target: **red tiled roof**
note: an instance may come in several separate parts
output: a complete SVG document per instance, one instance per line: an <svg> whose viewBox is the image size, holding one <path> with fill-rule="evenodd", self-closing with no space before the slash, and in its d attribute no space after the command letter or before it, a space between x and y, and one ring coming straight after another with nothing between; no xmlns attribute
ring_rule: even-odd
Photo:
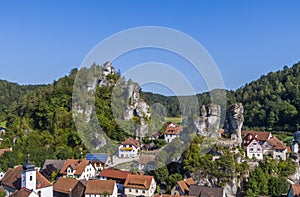
<svg viewBox="0 0 300 197"><path fill-rule="evenodd" d="M298 184L293 184L292 183L291 188L293 192L293 195L296 196L300 196L300 185Z"/></svg>
<svg viewBox="0 0 300 197"><path fill-rule="evenodd" d="M181 128L173 123L172 122L168 122L167 125L166 129L164 133L165 134L173 135L177 135L181 132Z"/></svg>
<svg viewBox="0 0 300 197"><path fill-rule="evenodd" d="M9 196L11 197L26 197L30 196L30 195L33 191L27 188L24 187L19 190L17 190L11 195ZM36 195L38 195L37 193Z"/></svg>
<svg viewBox="0 0 300 197"><path fill-rule="evenodd" d="M21 177L22 169L23 169L22 165L20 165L14 168L15 169L9 168L8 170L2 179L2 184L7 186L11 188L17 189L21 189Z"/></svg>
<svg viewBox="0 0 300 197"><path fill-rule="evenodd" d="M67 173L67 169L69 166L74 170L75 170L74 174L77 175L81 175L85 169L88 164L89 166L89 161L85 159L81 160L82 161L75 159L67 159L67 160L64 164L64 165L60 171L61 174L65 174Z"/></svg>
<svg viewBox="0 0 300 197"><path fill-rule="evenodd" d="M192 185L196 184L194 180L191 178L189 178L185 180L178 181L177 184L181 190L183 194L184 193L185 193L189 191L190 184L191 185Z"/></svg>
<svg viewBox="0 0 300 197"><path fill-rule="evenodd" d="M102 195L106 192L110 193L108 194L111 195L112 195L115 187L116 187L116 181L114 180L88 180L86 188L85 194L95 194Z"/></svg>
<svg viewBox="0 0 300 197"><path fill-rule="evenodd" d="M41 174L41 173L37 171L36 174L36 183L37 181L36 186L37 189L48 187L53 185Z"/></svg>
<svg viewBox="0 0 300 197"><path fill-rule="evenodd" d="M177 184L179 187L182 193L188 192L189 190L189 189L184 180L180 180L182 181L178 181Z"/></svg>
<svg viewBox="0 0 300 197"><path fill-rule="evenodd" d="M272 138L272 136L271 132L267 132L255 131L242 131L242 134L243 138L249 135L250 134L255 138L256 138L261 141L267 141L271 136Z"/></svg>
<svg viewBox="0 0 300 197"><path fill-rule="evenodd" d="M185 182L188 186L196 184L196 182L192 179L194 178L189 178L185 180Z"/></svg>
<svg viewBox="0 0 300 197"><path fill-rule="evenodd" d="M104 169L100 172L100 176L103 177L107 177L109 179L121 179L125 180L126 179L128 174L131 174L131 172L124 171L112 169Z"/></svg>
<svg viewBox="0 0 300 197"><path fill-rule="evenodd" d="M134 174L128 174L126 180L124 184L124 188L135 188L148 190L150 188L153 177L154 176L140 175L136 175L138 174L132 175Z"/></svg>
<svg viewBox="0 0 300 197"><path fill-rule="evenodd" d="M279 150L283 150L287 149L286 145L276 137L275 136L271 138L267 141L271 144L269 145L272 145L275 149Z"/></svg>
<svg viewBox="0 0 300 197"><path fill-rule="evenodd" d="M134 139L130 137L128 138L121 144L126 145L134 145L135 147L139 147L140 145L138 140L134 140Z"/></svg>
<svg viewBox="0 0 300 197"><path fill-rule="evenodd" d="M69 178L64 178L62 177L58 179L58 181L54 184L53 189L55 191L66 194L70 194L70 193L76 186L80 181L79 181L75 179Z"/></svg>

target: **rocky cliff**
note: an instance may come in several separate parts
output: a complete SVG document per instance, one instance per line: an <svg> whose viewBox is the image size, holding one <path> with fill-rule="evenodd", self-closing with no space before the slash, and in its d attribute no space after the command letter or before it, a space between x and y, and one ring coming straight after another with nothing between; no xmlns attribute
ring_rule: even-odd
<svg viewBox="0 0 300 197"><path fill-rule="evenodd" d="M236 145L240 146L242 141L241 130L243 125L244 119L243 112L244 114L244 109L242 103L236 103L232 105L227 113L225 122L224 126L224 130L225 134L231 137L231 139L235 141Z"/></svg>
<svg viewBox="0 0 300 197"><path fill-rule="evenodd" d="M200 113L196 120L195 119L194 123L197 129L197 133L202 136L206 136L216 138L220 137L220 134L219 129L220 125L221 107L218 105L214 104L210 104L208 105L203 105L200 110Z"/></svg>
<svg viewBox="0 0 300 197"><path fill-rule="evenodd" d="M135 117L139 119L140 123L140 127L135 131L135 136L138 137L144 137L147 135L148 131L148 124L146 120L146 119L150 118L149 106L148 105L140 96L140 88L138 84L134 83L127 83L127 90L126 88L127 94L127 101L129 101L123 114L123 118L126 120L131 120Z"/></svg>

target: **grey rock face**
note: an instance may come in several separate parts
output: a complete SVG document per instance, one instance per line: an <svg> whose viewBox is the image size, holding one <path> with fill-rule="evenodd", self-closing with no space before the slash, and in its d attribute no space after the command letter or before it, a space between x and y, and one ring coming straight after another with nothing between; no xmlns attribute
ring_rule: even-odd
<svg viewBox="0 0 300 197"><path fill-rule="evenodd" d="M242 141L241 130L243 125L244 119L243 112L244 114L244 109L242 103L234 103L230 108L226 116L226 118L224 128L225 133L229 135L236 143L236 145L240 146Z"/></svg>
<svg viewBox="0 0 300 197"><path fill-rule="evenodd" d="M204 105L202 106L200 110L200 115L196 120L194 123L197 129L197 133L200 135L204 136L217 138L220 137L219 127L220 125L221 108L219 105L213 104L211 104L206 106Z"/></svg>
<svg viewBox="0 0 300 197"><path fill-rule="evenodd" d="M114 68L111 63L112 62L107 61L109 62L107 62L103 65L103 69L100 77L98 81L99 86L107 86L112 85L108 78L107 77L108 75L112 75L116 73L115 72Z"/></svg>
<svg viewBox="0 0 300 197"><path fill-rule="evenodd" d="M150 118L151 113L149 113L149 107L147 103L143 100L140 97L140 88L137 84L133 83L129 83L127 87L128 95L127 93L128 97L127 100L130 101L124 113L124 119L126 120L130 120L135 116L139 118L141 126L140 124L139 130L135 132L137 137L145 137L148 132L148 124L146 120L146 118Z"/></svg>

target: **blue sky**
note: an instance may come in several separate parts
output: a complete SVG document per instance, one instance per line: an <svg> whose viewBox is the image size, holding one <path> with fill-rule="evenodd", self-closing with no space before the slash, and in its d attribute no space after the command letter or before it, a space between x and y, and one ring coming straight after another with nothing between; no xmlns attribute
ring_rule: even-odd
<svg viewBox="0 0 300 197"><path fill-rule="evenodd" d="M101 41L111 35L123 30L140 26L162 26L176 29L189 35L202 44L214 59L221 73L226 89L235 89L257 78L263 74L281 69L285 65L291 66L300 60L300 18L299 14L300 1L184 1L167 0L161 1L78 1L74 0L64 1L17 1L1 0L0 5L0 63L1 69L0 78L23 84L34 84L49 83L69 73L71 69L80 65L87 53ZM184 62L169 54L144 50L139 52L125 55L114 62L115 67L123 72L135 64L150 61L156 61L170 64L180 70ZM202 79L193 79L192 69L187 75L195 86L199 85L198 92L205 90Z"/></svg>

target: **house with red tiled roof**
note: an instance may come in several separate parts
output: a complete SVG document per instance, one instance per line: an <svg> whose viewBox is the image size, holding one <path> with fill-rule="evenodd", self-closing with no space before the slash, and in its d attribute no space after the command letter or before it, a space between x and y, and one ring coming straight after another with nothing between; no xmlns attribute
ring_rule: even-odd
<svg viewBox="0 0 300 197"><path fill-rule="evenodd" d="M153 176L144 175L132 174L128 174L124 185L124 192L127 197L146 196L153 196L156 189L156 183L153 177Z"/></svg>
<svg viewBox="0 0 300 197"><path fill-rule="evenodd" d="M117 197L118 195L118 190L116 185L116 181L112 180L89 180L87 183L86 189L85 192L85 197L106 196L109 197Z"/></svg>
<svg viewBox="0 0 300 197"><path fill-rule="evenodd" d="M279 159L286 160L287 150L287 146L281 141L276 137L274 136L266 141L263 145L264 148L268 147L268 150L272 149L271 150L271 152L269 154L275 159Z"/></svg>
<svg viewBox="0 0 300 197"><path fill-rule="evenodd" d="M138 156L138 152L140 149L140 144L138 140L134 140L133 138L129 137L119 146L118 151L118 156L122 158L123 157L128 157L133 158Z"/></svg>
<svg viewBox="0 0 300 197"><path fill-rule="evenodd" d="M34 165L29 162L23 166L19 165L12 169L12 168L8 169L8 170L2 180L2 185L5 191L7 196L11 195L15 192L21 190L22 188L26 188L33 191L39 195L41 197L52 197L53 195L53 187L51 183L41 174L35 169Z"/></svg>
<svg viewBox="0 0 300 197"><path fill-rule="evenodd" d="M287 149L286 145L275 136L272 136L271 132L250 131L242 131L243 141L243 145L246 149L246 153L249 158L251 158L255 157L258 159L263 159L262 154L265 155L271 156L275 159L279 159L286 160Z"/></svg>
<svg viewBox="0 0 300 197"><path fill-rule="evenodd" d="M84 193L85 187L81 182L81 181L71 178L66 178L60 177L54 184L53 189L53 193L55 197L81 197Z"/></svg>
<svg viewBox="0 0 300 197"><path fill-rule="evenodd" d="M189 179L182 180L177 182L176 184L171 191L171 194L178 195L188 195L190 186L196 184L196 182L192 179L194 178L187 178Z"/></svg>
<svg viewBox="0 0 300 197"><path fill-rule="evenodd" d="M81 179L89 180L90 178L94 178L96 174L96 171L94 167L91 163L91 162L85 159L81 160L73 159L67 159L59 173L63 175L63 177L75 178L78 180L83 180Z"/></svg>
<svg viewBox="0 0 300 197"><path fill-rule="evenodd" d="M299 197L300 195L300 184L291 184L289 189L287 197Z"/></svg>
<svg viewBox="0 0 300 197"><path fill-rule="evenodd" d="M124 188L123 188L128 174L132 174L131 172L118 170L116 169L103 169L100 173L100 180L115 180L117 185L118 189L119 192L123 192Z"/></svg>
<svg viewBox="0 0 300 197"><path fill-rule="evenodd" d="M166 128L164 132L164 138L167 143L168 143L172 142L175 138L179 137L179 135L181 131L181 127L178 126L171 122L169 122L166 124Z"/></svg>

